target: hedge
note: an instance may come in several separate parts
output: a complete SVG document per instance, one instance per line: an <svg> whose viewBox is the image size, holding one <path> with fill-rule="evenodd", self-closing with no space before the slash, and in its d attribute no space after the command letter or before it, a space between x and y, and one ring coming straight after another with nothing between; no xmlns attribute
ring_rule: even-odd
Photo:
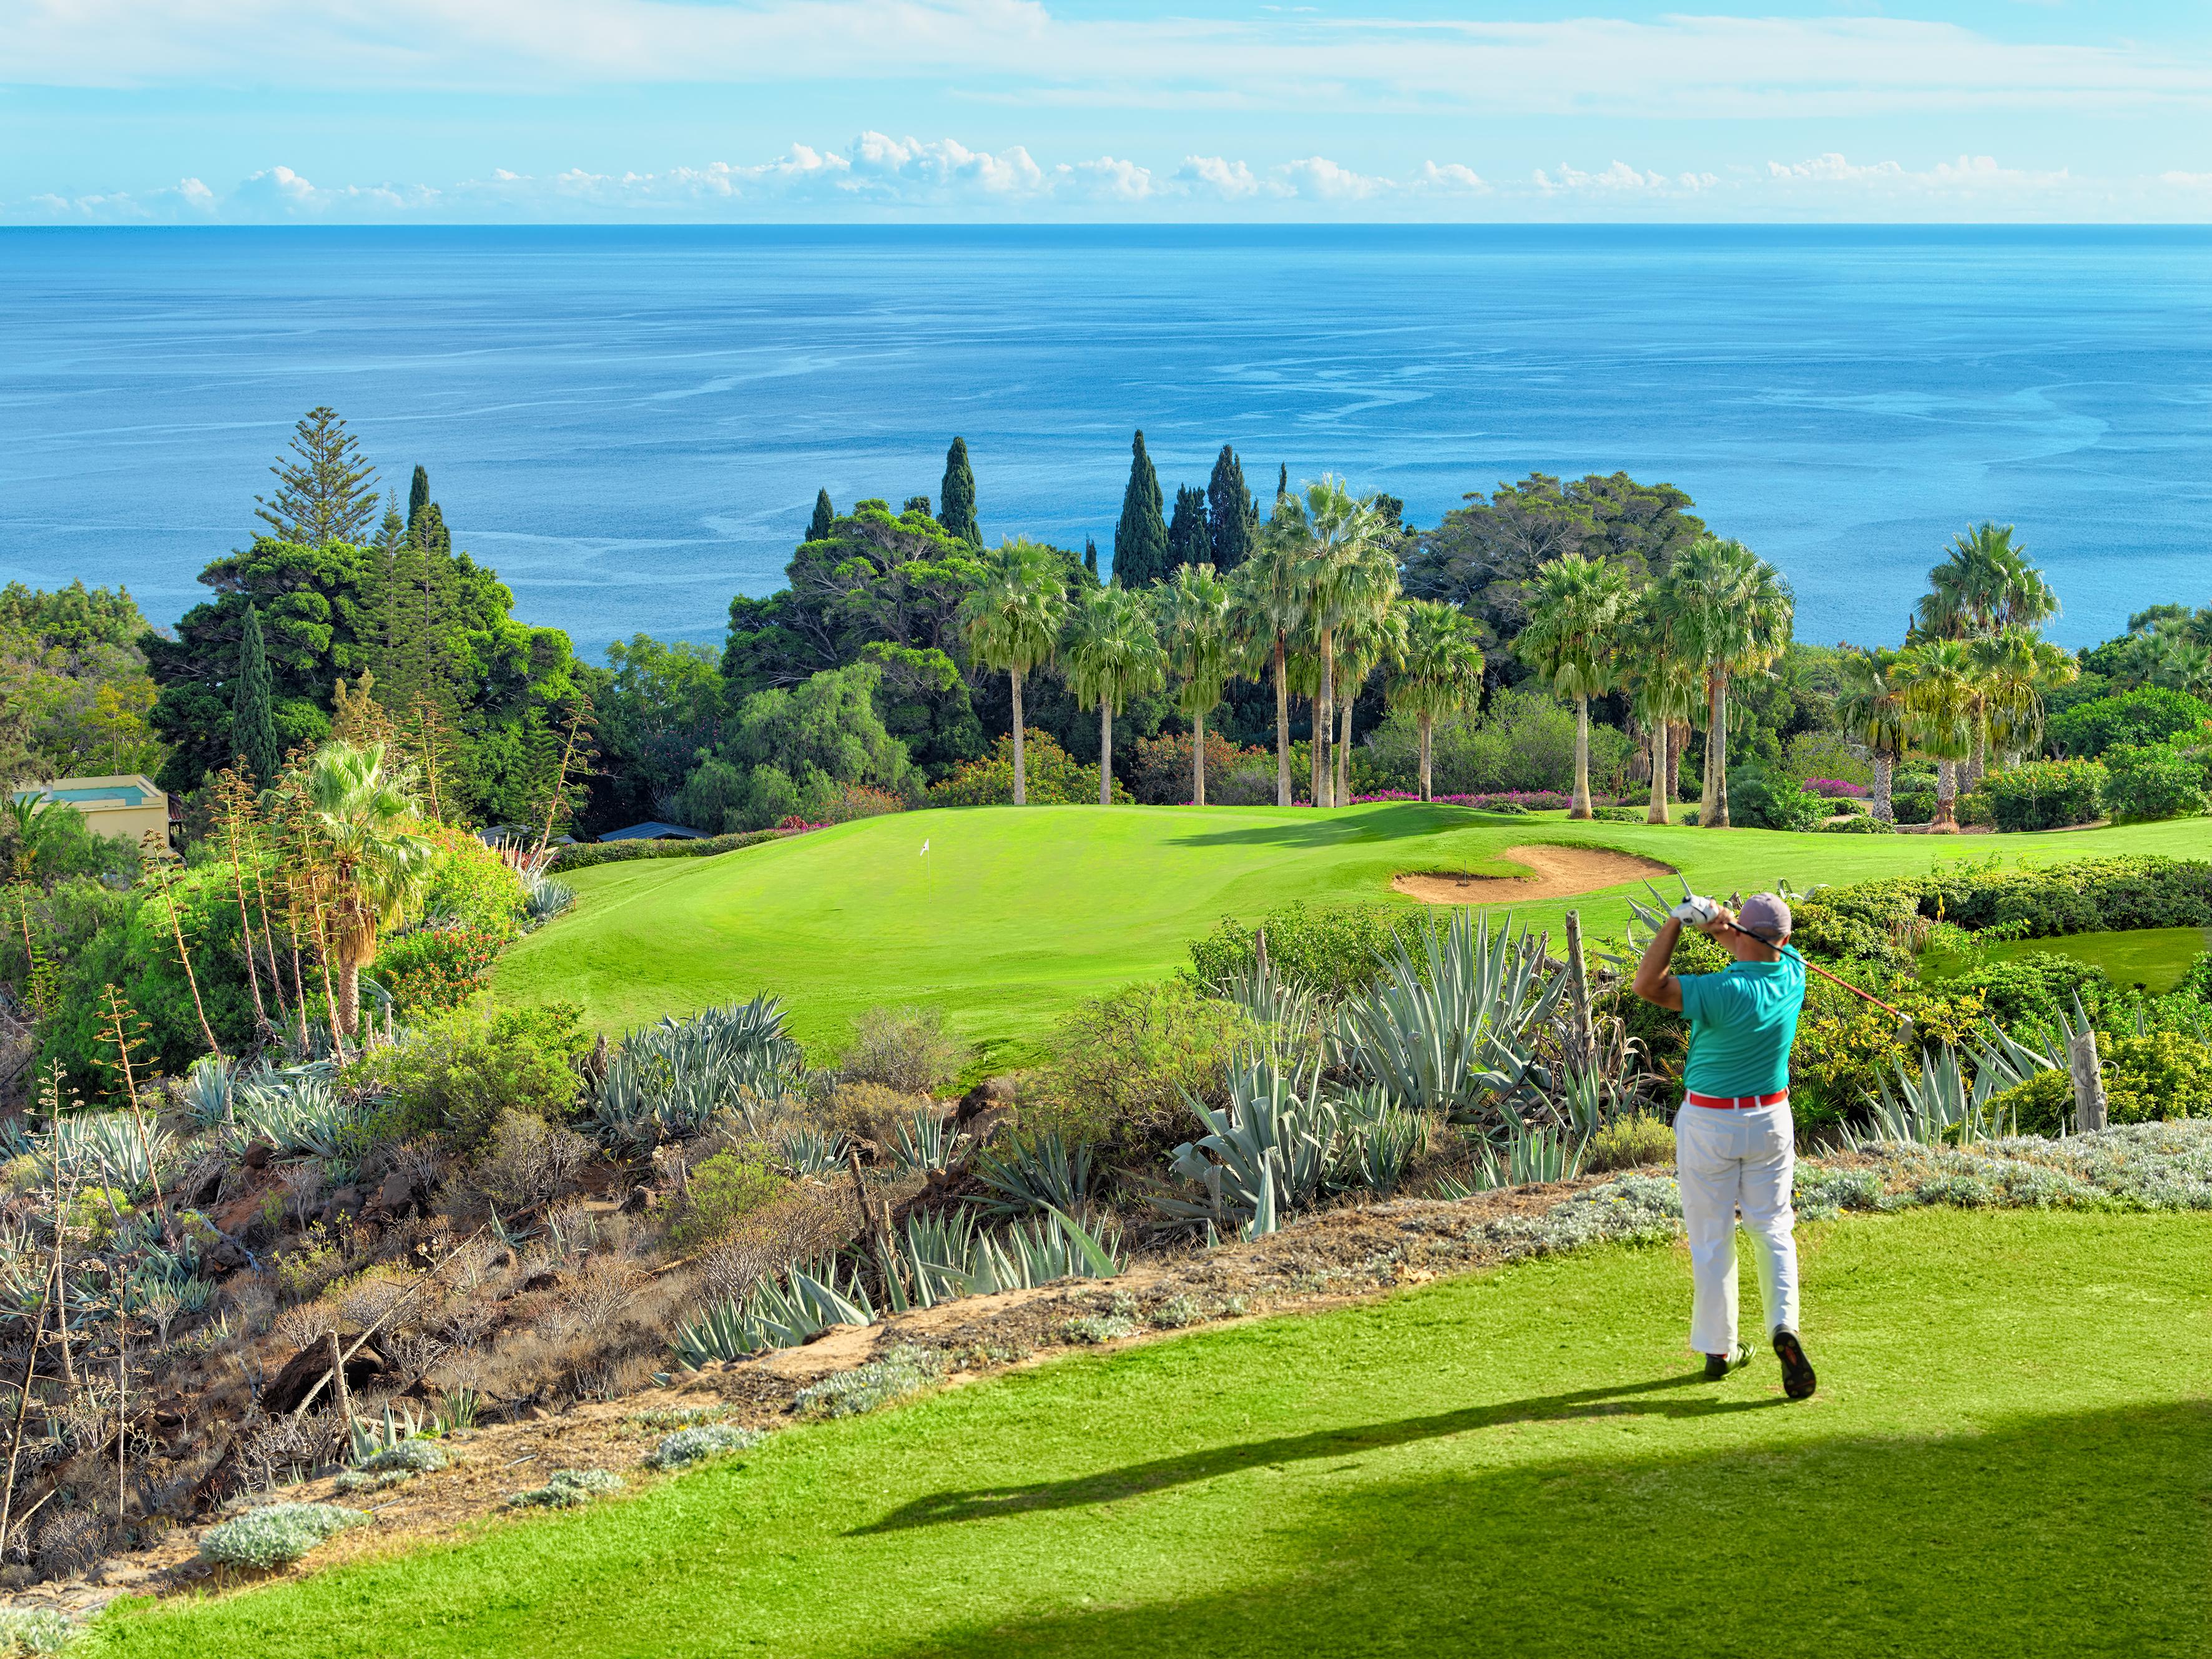
<svg viewBox="0 0 2212 1659"><path fill-rule="evenodd" d="M635 840L574 844L559 848L547 868L555 874L611 862L644 859L711 856L743 848L802 831L769 829L693 840Z"/></svg>
<svg viewBox="0 0 2212 1659"><path fill-rule="evenodd" d="M1973 930L2021 922L2021 937L2041 937L2088 932L2212 925L2212 861L2137 856L2081 860L2045 867L2002 870L1955 865L1918 877L1899 877L1823 890L1796 908L1800 940L1816 954L1889 955L1888 942L1916 917L1944 920Z"/></svg>

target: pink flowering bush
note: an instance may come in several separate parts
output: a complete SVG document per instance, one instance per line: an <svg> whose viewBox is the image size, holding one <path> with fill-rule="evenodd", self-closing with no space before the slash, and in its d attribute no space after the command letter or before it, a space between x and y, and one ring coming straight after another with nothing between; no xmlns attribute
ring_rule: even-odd
<svg viewBox="0 0 2212 1659"><path fill-rule="evenodd" d="M1841 780L1828 778L1814 778L1805 781L1802 787L1805 792L1828 799L1863 799L1869 798L1870 792L1867 787Z"/></svg>

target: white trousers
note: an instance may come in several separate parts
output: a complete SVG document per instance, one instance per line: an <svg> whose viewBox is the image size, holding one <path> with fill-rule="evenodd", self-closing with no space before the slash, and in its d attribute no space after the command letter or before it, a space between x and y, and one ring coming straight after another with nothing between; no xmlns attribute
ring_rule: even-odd
<svg viewBox="0 0 2212 1659"><path fill-rule="evenodd" d="M1691 1346L1707 1355L1731 1353L1738 1340L1738 1295L1735 1233L1738 1212L1753 1240L1766 1329L1799 1328L1798 1273L1793 1233L1794 1124L1788 1103L1749 1109L1705 1108L1684 1103L1674 1119L1678 1177L1692 1266L1694 1291Z"/></svg>

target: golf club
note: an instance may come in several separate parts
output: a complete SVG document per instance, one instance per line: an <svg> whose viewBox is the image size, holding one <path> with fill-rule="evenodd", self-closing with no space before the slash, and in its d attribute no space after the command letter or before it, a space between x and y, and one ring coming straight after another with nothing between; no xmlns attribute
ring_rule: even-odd
<svg viewBox="0 0 2212 1659"><path fill-rule="evenodd" d="M1730 922L1721 924L1730 931L1771 946L1840 988L1891 1015L1899 1022L1894 1036L1900 1043L1911 1040L1915 1029L1911 1018L1886 1001L1813 963L1786 944L1778 945ZM1683 884L1685 900L1698 898L1684 878ZM1731 907L1741 902L1739 895L1731 894Z"/></svg>

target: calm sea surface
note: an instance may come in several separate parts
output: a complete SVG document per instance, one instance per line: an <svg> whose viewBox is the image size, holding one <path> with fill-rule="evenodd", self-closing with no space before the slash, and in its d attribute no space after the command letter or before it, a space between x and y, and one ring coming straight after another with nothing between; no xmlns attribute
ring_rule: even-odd
<svg viewBox="0 0 2212 1659"><path fill-rule="evenodd" d="M2101 639L2154 599L2212 603L2212 232L2191 230L1226 229L0 230L0 580L125 582L163 623L196 600L200 566L248 537L252 499L296 416L319 402L340 410L392 485L423 462L458 542L500 570L526 619L566 627L587 650L633 631L718 640L731 594L773 590L820 485L837 501L937 493L945 445L957 432L974 453L984 532L1110 544L1133 427L1143 427L1166 487L1202 482L1221 442L1237 446L1255 493L1329 469L1401 497L1421 525L1503 477L1620 469L1685 488L1710 522L1775 560L1796 586L1802 638L1895 639L1926 568L1969 520L2010 521L2061 591L2066 642Z"/></svg>

